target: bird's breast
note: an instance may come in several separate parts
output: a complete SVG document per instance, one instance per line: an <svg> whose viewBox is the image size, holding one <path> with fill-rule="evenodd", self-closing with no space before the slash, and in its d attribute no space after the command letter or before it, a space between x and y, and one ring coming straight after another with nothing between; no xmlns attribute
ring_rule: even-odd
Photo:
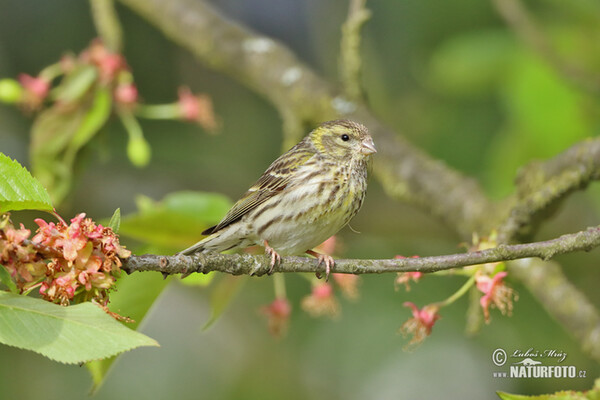
<svg viewBox="0 0 600 400"><path fill-rule="evenodd" d="M318 245L344 227L361 207L366 187L366 168L363 175L344 166L336 164L305 168L297 172L292 182L282 191L248 215L248 221L254 221L250 230L254 232L257 244L266 239L272 247L281 254L299 254Z"/></svg>

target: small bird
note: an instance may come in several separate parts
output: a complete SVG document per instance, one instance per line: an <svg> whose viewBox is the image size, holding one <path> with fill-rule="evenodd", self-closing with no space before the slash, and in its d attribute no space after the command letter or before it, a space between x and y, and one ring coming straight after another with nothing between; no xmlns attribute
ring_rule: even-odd
<svg viewBox="0 0 600 400"><path fill-rule="evenodd" d="M335 262L332 257L311 250L344 227L358 212L363 202L367 187L367 172L372 156L376 151L372 138L364 125L348 120L341 119L322 123L301 141L273 162L260 178L233 206L218 224L201 233L207 237L179 254L188 255L198 252L219 252L256 245L264 246L266 254L271 257L270 274L281 259L281 255L297 255L306 253L318 258L319 266L324 262L327 278Z"/></svg>

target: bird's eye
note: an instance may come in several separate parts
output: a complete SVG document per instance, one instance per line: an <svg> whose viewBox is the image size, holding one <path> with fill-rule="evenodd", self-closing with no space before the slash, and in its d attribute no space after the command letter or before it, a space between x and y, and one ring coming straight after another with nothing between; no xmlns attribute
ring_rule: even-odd
<svg viewBox="0 0 600 400"><path fill-rule="evenodd" d="M347 134L343 134L342 136L341 134L341 139L344 141L348 141L350 139L348 135Z"/></svg>

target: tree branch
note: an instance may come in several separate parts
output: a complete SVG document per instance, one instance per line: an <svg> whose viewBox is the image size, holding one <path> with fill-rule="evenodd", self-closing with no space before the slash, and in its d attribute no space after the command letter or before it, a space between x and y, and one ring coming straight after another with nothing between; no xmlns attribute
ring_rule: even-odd
<svg viewBox="0 0 600 400"><path fill-rule="evenodd" d="M550 210L569 194L576 190L584 189L592 181L600 179L600 138L586 140L576 144L557 156L547 161L531 163L520 171L516 181L517 191L512 208L503 223L498 229L498 237L500 242L505 243L511 241L516 235L533 234L544 211Z"/></svg>
<svg viewBox="0 0 600 400"><path fill-rule="evenodd" d="M460 254L416 258L371 260L337 259L334 268L335 273L364 274L417 271L429 273L472 265L534 257L547 260L557 255L581 250L588 251L600 245L600 225L577 233L569 234L551 240L525 244L501 245L495 248ZM192 256L177 255L171 256L144 255L131 257L123 261L122 269L128 273L139 271L157 271L166 275L175 274L186 274L194 272L205 273L216 271L237 275L251 275L260 276L268 273L270 266L270 257L240 254L199 253ZM284 257L279 265L275 267L275 272L315 272L323 270L314 259L303 257Z"/></svg>
<svg viewBox="0 0 600 400"><path fill-rule="evenodd" d="M361 34L361 29L363 25L370 17L371 13L365 6L366 0L351 0L349 6L347 21L342 25L342 34L340 46L340 71L345 92L350 99L355 100L361 99L362 95L362 91L360 82L361 64L360 50Z"/></svg>

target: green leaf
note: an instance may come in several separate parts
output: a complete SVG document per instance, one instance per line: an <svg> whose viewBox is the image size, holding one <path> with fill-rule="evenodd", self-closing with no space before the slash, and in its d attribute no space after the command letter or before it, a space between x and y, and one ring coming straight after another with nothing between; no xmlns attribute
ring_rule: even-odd
<svg viewBox="0 0 600 400"><path fill-rule="evenodd" d="M138 199L140 210L136 213L125 216L121 219L120 235L130 237L157 246L165 252L180 250L194 243L200 239L203 230L219 222L231 206L231 202L224 195L209 193L184 191L169 194L161 202L155 202L144 196L142 200Z"/></svg>
<svg viewBox="0 0 600 400"><path fill-rule="evenodd" d="M553 394L533 395L532 396L526 395L511 394L503 392L497 392L498 396L503 400L583 400L592 399L592 398L585 396L580 392L568 391L562 391Z"/></svg>
<svg viewBox="0 0 600 400"><path fill-rule="evenodd" d="M600 399L600 379L596 379L593 389L584 392L578 391L561 391L551 394L534 395L530 396L526 395L511 394L503 392L497 392L498 396L503 400L596 400Z"/></svg>
<svg viewBox="0 0 600 400"><path fill-rule="evenodd" d="M139 328L143 323L144 319L157 299L168 283L170 279L164 280L161 274L152 273L124 275L117 282L117 290L112 292L110 296L110 310L131 318L136 322L127 324L128 327L135 329ZM117 361L119 356L115 356L101 360L93 361L85 364L92 376L93 384L92 392L97 391L104 381L115 361Z"/></svg>
<svg viewBox="0 0 600 400"><path fill-rule="evenodd" d="M139 212L122 217L119 233L123 236L133 237L152 244L153 248L145 248L145 252L158 253L179 250L199 239L201 231L218 222L230 207L230 201L222 195L208 193L188 192L177 192L169 195L159 202L153 200L146 196L137 196L136 201ZM159 274L147 273L121 277L117 283L117 291L111 292L111 310L134 319L136 323L134 327L141 322L168 282ZM93 391L97 390L103 382L117 358L112 358L91 362L86 365L92 376L94 383ZM193 274L183 281L185 284L198 285L207 285L215 274ZM215 302L218 306L214 312L215 321L226 306L226 301L216 301L227 296L214 294ZM219 292L226 292L223 288Z"/></svg>
<svg viewBox="0 0 600 400"><path fill-rule="evenodd" d="M16 161L11 159L0 152L0 214L13 210L35 210L52 211L53 207L49 196L47 192L40 182L32 177L30 173Z"/></svg>
<svg viewBox="0 0 600 400"><path fill-rule="evenodd" d="M92 303L83 303L73 306L65 307L41 300L0 291L0 343L36 352L58 362L75 364L109 357L142 346L159 346L155 340L125 327Z"/></svg>
<svg viewBox="0 0 600 400"><path fill-rule="evenodd" d="M73 172L73 164L80 149L91 140L106 122L111 113L112 98L110 89L106 87L99 87L93 92L86 91L86 96L78 103L69 108L65 108L63 103L57 103L38 115L32 128L31 155L32 169L33 173L49 191L54 201L58 204L66 196L70 188Z"/></svg>
<svg viewBox="0 0 600 400"><path fill-rule="evenodd" d="M77 152L99 131L106 122L111 113L112 98L110 89L106 87L100 87L95 91L92 103L71 140L68 147L68 154Z"/></svg>
<svg viewBox="0 0 600 400"><path fill-rule="evenodd" d="M138 195L135 197L135 201L136 207L137 207L139 212L143 213L144 212L148 212L154 210L154 208L158 206L158 202L157 202L148 196L144 195Z"/></svg>
<svg viewBox="0 0 600 400"><path fill-rule="evenodd" d="M18 294L19 290L16 285L7 269L1 264L0 265L0 282L1 282L13 293Z"/></svg>
<svg viewBox="0 0 600 400"><path fill-rule="evenodd" d="M71 184L72 174L72 166L64 160L64 153L71 139L79 128L87 112L87 107L83 106L73 109L64 110L55 105L41 112L35 120L31 131L30 154L32 173L46 187L55 203L59 203L67 194Z"/></svg>
<svg viewBox="0 0 600 400"><path fill-rule="evenodd" d="M515 50L514 38L505 30L489 30L453 36L444 42L432 55L428 70L428 81L434 89L453 95L467 97L486 93L495 88L507 73L507 69Z"/></svg>
<svg viewBox="0 0 600 400"><path fill-rule="evenodd" d="M121 219L121 215L120 208L117 208L114 212L108 224L108 227L110 227L114 233L118 233L118 232L120 228Z"/></svg>
<svg viewBox="0 0 600 400"><path fill-rule="evenodd" d="M243 285L247 280L248 276L236 276L226 275L214 285L210 300L212 312L210 319L206 323L202 330L206 330L213 325L226 309L233 300Z"/></svg>
<svg viewBox="0 0 600 400"><path fill-rule="evenodd" d="M81 107L73 110L61 110L56 105L41 112L36 118L32 126L30 147L33 169L36 175L35 164L38 160L46 158L52 160L65 150L68 144L80 125L82 120L87 110Z"/></svg>
<svg viewBox="0 0 600 400"><path fill-rule="evenodd" d="M532 396L519 395L506 393L504 392L497 392L498 396L503 400L520 400L533 399L534 397ZM540 396L536 396L537 400L548 399L548 395L542 395Z"/></svg>
<svg viewBox="0 0 600 400"><path fill-rule="evenodd" d="M52 90L52 97L57 101L63 103L69 103L81 100L98 78L97 68L91 65L80 64L73 69L61 82L59 86Z"/></svg>

